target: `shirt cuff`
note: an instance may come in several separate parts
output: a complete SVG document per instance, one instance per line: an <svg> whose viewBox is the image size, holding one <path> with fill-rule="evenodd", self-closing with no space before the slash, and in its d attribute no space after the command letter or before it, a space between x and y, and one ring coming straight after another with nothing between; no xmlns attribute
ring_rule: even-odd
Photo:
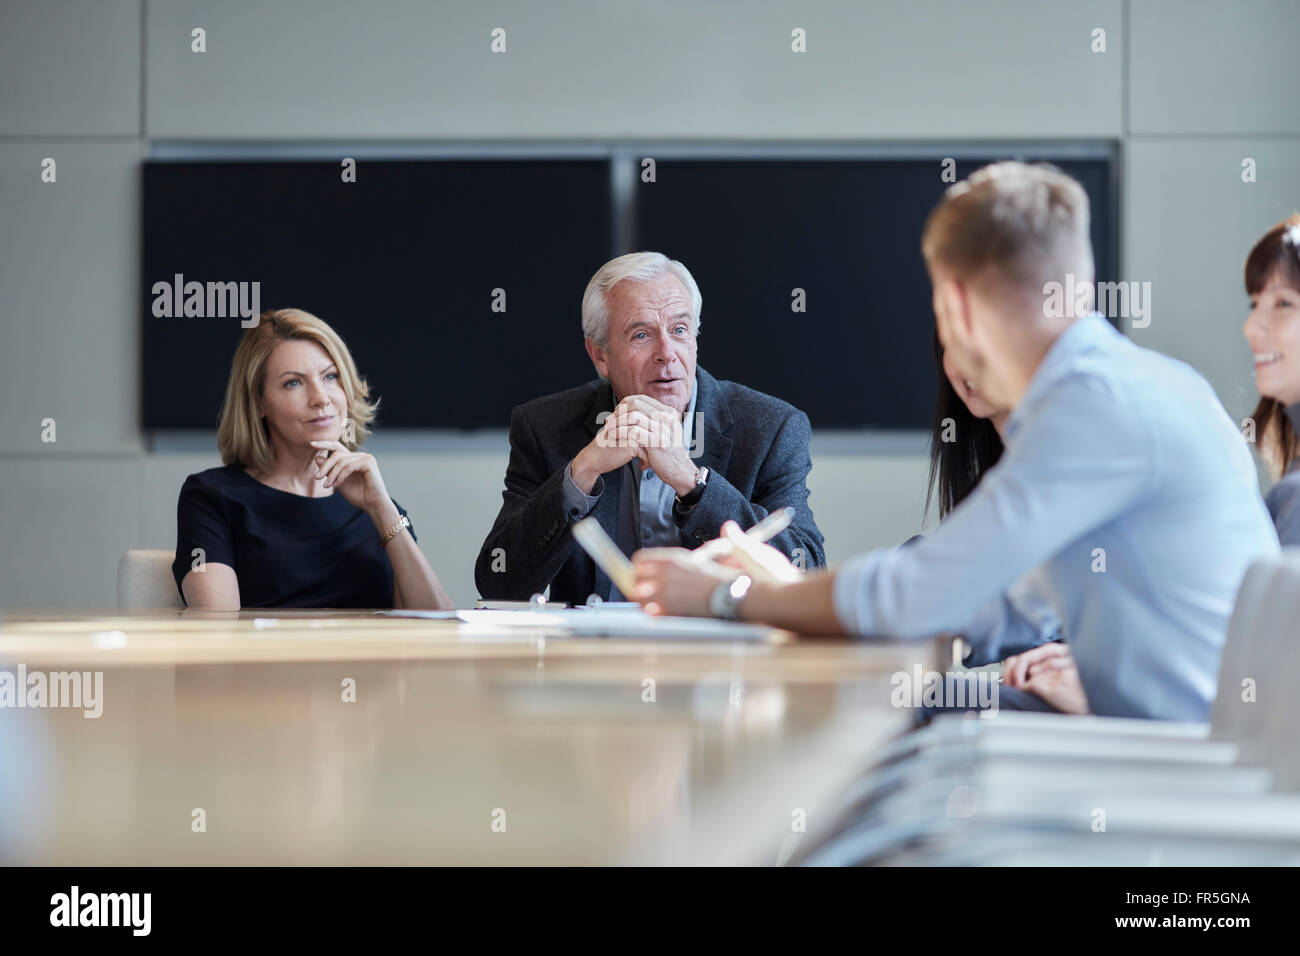
<svg viewBox="0 0 1300 956"><path fill-rule="evenodd" d="M590 495L583 493L572 479L571 462L565 465L562 487L562 497L566 515L571 519L576 519L587 515L596 504L603 490L603 477L598 477Z"/></svg>
<svg viewBox="0 0 1300 956"><path fill-rule="evenodd" d="M877 552L869 552L855 557L842 564L835 573L832 594L833 609L840 624L846 633L870 636L876 629L869 613L868 590L878 559Z"/></svg>

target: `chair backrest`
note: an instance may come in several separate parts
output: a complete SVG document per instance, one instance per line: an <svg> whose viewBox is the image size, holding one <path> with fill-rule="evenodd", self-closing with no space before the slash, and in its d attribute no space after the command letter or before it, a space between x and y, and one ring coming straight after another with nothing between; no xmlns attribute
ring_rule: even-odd
<svg viewBox="0 0 1300 956"><path fill-rule="evenodd" d="M117 596L119 608L180 607L183 603L176 587L171 568L174 557L174 550L140 550L134 549L126 552L120 560L118 567Z"/></svg>
<svg viewBox="0 0 1300 956"><path fill-rule="evenodd" d="M1239 747L1241 764L1270 767L1274 772L1276 790L1300 791L1300 747L1296 746L1297 727L1300 723L1300 548L1285 548L1280 557L1257 561L1248 569L1236 599L1227 634L1215 701L1211 713L1211 738L1235 742Z"/></svg>

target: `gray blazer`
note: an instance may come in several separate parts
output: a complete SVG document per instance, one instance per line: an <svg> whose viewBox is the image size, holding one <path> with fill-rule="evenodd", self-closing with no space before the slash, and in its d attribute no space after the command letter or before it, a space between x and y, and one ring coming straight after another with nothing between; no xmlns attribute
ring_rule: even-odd
<svg viewBox="0 0 1300 956"><path fill-rule="evenodd" d="M1284 547L1300 545L1300 459L1293 462L1265 497L1265 502L1276 529L1280 543ZM1295 403L1285 408L1285 414L1293 430L1300 434L1300 403Z"/></svg>
<svg viewBox="0 0 1300 956"><path fill-rule="evenodd" d="M1300 465L1293 465L1292 469L1282 476L1265 497L1265 503L1274 522L1280 543L1284 547L1300 546Z"/></svg>
<svg viewBox="0 0 1300 956"><path fill-rule="evenodd" d="M525 600L551 585L550 600L583 604L591 593L608 594L610 580L573 540L563 502L564 468L599 432L598 415L615 407L610 383L596 379L576 388L533 400L513 409L510 426L511 449L501 510L478 555L474 579L484 599ZM730 518L746 529L777 508L793 506L797 513L790 527L769 543L791 557L800 548L806 567L825 565L823 539L808 504L810 422L805 414L784 401L731 382L720 382L697 366L696 413L703 425L701 454L693 460L710 470L704 494L687 517L675 519L692 548L719 535L721 525ZM604 490L591 513L611 537L616 538L625 468L604 475Z"/></svg>

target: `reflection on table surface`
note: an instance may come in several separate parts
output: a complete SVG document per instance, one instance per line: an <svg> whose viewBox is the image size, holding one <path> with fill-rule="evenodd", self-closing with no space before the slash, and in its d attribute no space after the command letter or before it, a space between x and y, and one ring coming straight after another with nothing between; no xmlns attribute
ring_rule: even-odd
<svg viewBox="0 0 1300 956"><path fill-rule="evenodd" d="M584 864L638 862L773 863L801 840L791 821L815 817L875 745L910 725L911 713L890 706L891 674L938 663L936 646L873 643L821 638L736 643L573 638L539 629L484 631L453 620L424 621L345 612L80 613L7 610L0 624L0 673L74 671L102 673L101 717L87 719L84 708L0 707L0 864Z"/></svg>

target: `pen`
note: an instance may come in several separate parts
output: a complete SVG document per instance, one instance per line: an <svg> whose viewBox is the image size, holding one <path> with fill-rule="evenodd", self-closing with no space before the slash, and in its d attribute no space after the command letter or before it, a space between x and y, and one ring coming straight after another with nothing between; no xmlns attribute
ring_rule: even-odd
<svg viewBox="0 0 1300 956"><path fill-rule="evenodd" d="M796 510L788 506L772 512L744 533L746 537L759 543L764 543L783 531L791 524ZM694 551L698 556L708 558L727 551L730 543L723 537L706 543Z"/></svg>

